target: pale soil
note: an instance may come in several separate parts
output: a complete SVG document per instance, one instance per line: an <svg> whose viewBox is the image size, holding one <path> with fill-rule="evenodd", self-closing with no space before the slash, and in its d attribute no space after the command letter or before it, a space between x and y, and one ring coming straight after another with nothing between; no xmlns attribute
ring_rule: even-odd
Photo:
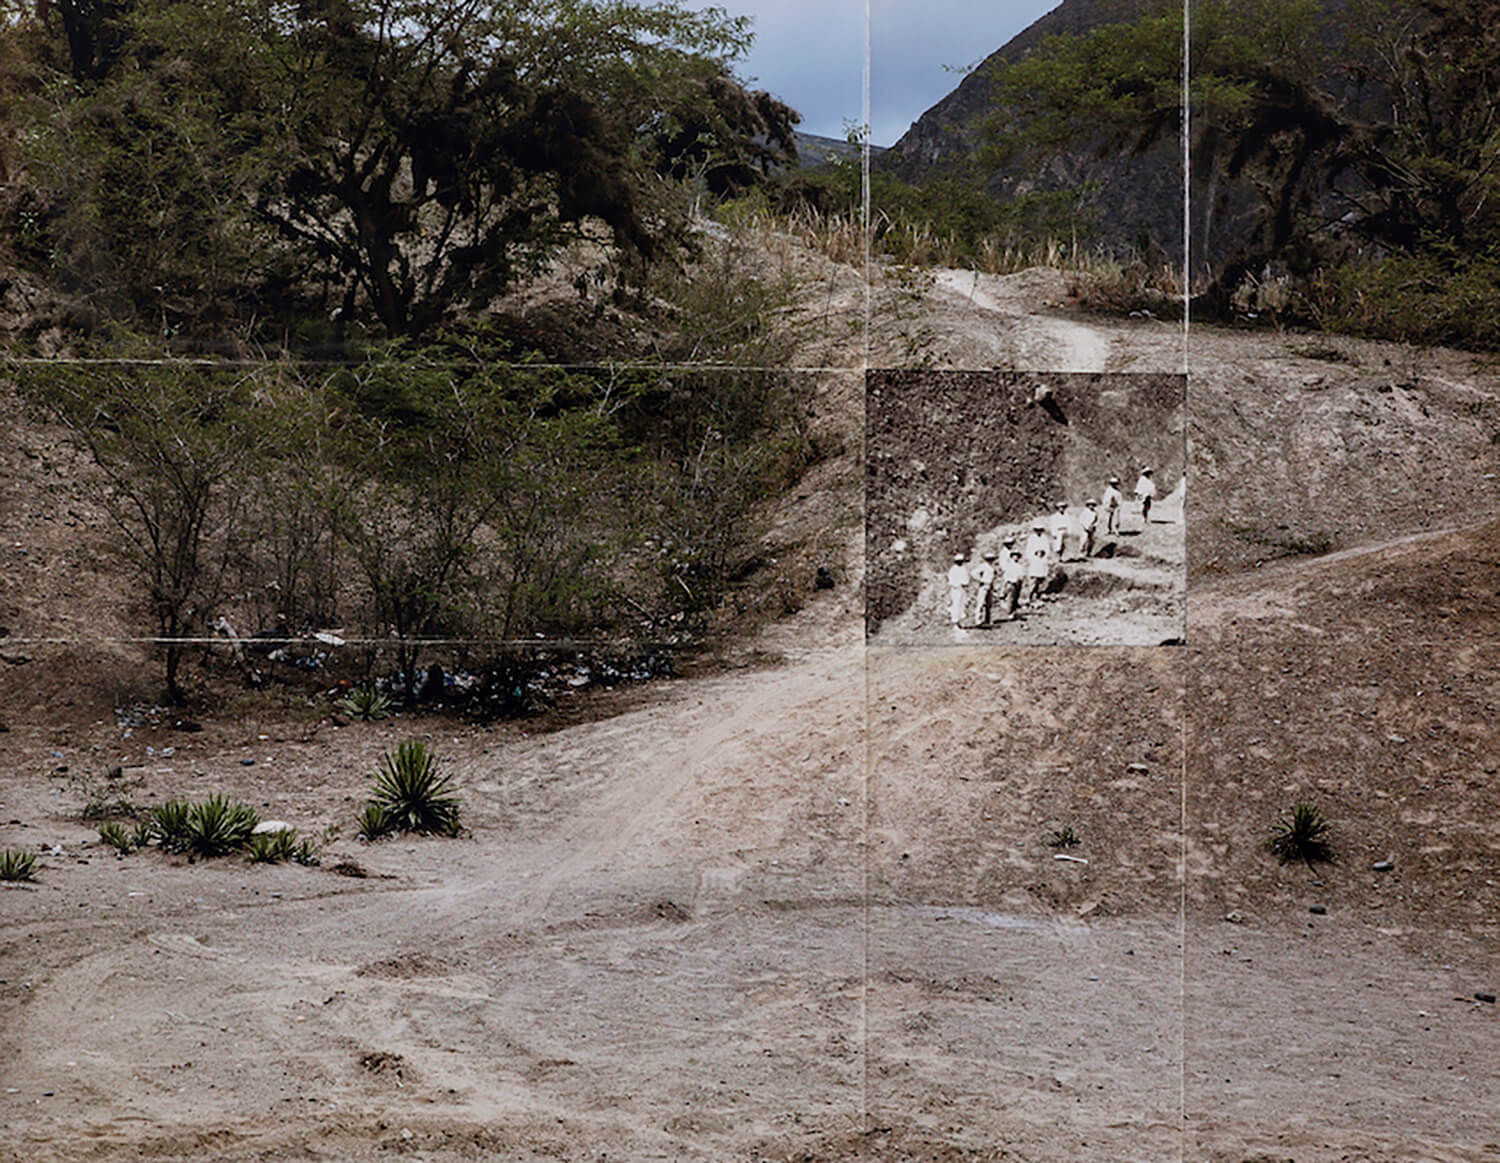
<svg viewBox="0 0 1500 1163"><path fill-rule="evenodd" d="M1500 987L1500 736L1500 533L1494 487L1495 382L1467 356L1424 352L1409 385L1381 393L1383 348L1347 344L1353 363L1297 355L1295 336L1204 331L1190 405L1194 485L1188 508L1191 587L1186 648L883 650L863 647L857 537L842 535L848 584L813 597L754 644L778 665L652 685L609 717L547 733L532 721L484 730L429 717L335 727L320 706L294 712L250 699L193 734L116 725L115 696L143 688L149 657L138 647L55 647L19 639L128 629L80 466L50 432L19 422L0 480L6 535L0 681L0 845L50 850L36 884L0 890L0 1155L6 1158L936 1160L1474 1161L1500 1159L1497 1007L1472 998ZM110 853L54 770L141 762L150 796L234 794L308 832L341 826L319 869ZM353 818L377 754L410 734L431 735L463 787L468 833L460 840L352 841ZM1315 798L1335 821L1338 862L1314 869L1276 864L1259 842L1295 798ZM1075 318L1107 342L1109 368L1173 371L1170 325ZM930 302L939 351L970 367L996 322L937 287ZM1300 558L1235 531L1252 522L1262 536L1332 529L1342 554ZM858 480L853 450L825 485ZM1067 826L1080 844L1055 851L1048 838ZM366 878L337 875L337 860L357 861ZM774 519L796 525L803 497Z"/></svg>

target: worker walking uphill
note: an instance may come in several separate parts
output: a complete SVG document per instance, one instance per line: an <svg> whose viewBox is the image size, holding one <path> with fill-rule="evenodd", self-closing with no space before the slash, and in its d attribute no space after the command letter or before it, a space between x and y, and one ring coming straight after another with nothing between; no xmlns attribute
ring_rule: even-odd
<svg viewBox="0 0 1500 1163"><path fill-rule="evenodd" d="M1050 572L1051 540L1046 531L1046 524L1039 519L1032 525L1032 533L1027 540L1025 552L1027 585L1026 598L1028 604L1034 604L1040 601Z"/></svg>
<svg viewBox="0 0 1500 1163"><path fill-rule="evenodd" d="M1009 621L1016 617L1027 572L1022 550L1016 546L1015 538L1008 538L1004 544L1005 551L1001 560L1002 596L1002 603L1004 611L1004 620Z"/></svg>
<svg viewBox="0 0 1500 1163"><path fill-rule="evenodd" d="M1071 531L1072 523L1067 514L1067 505L1063 502L1057 502L1050 523L1050 530L1052 542L1052 555L1054 559L1060 561L1064 559L1067 535Z"/></svg>
<svg viewBox="0 0 1500 1163"><path fill-rule="evenodd" d="M1123 503L1123 496L1120 490L1120 479L1113 476L1109 478L1108 485L1102 496L1102 506L1104 510L1105 526L1105 536L1119 535L1119 513Z"/></svg>
<svg viewBox="0 0 1500 1163"><path fill-rule="evenodd" d="M1153 477L1153 470L1149 467L1143 467L1134 491L1136 499L1141 503L1143 525L1148 524L1151 505L1156 493L1156 487Z"/></svg>
<svg viewBox="0 0 1500 1163"><path fill-rule="evenodd" d="M966 558L962 552L954 555L954 562L948 572L948 584L950 592L950 622L956 630L962 623L966 606L966 590L970 580L970 574L965 564Z"/></svg>
<svg viewBox="0 0 1500 1163"><path fill-rule="evenodd" d="M1091 498L1085 501L1085 508L1079 519L1079 523L1081 535L1081 554L1084 559L1089 558L1093 552L1098 522L1097 502Z"/></svg>
<svg viewBox="0 0 1500 1163"><path fill-rule="evenodd" d="M988 551L983 554L981 562L977 563L970 572L972 580L977 583L974 620L977 625L990 626L992 619L992 601L996 570L995 563L997 556L994 551Z"/></svg>

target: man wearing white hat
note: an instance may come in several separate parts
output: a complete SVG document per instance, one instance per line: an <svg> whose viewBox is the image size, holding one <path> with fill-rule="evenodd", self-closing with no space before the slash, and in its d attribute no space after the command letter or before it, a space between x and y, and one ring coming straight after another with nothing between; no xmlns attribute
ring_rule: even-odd
<svg viewBox="0 0 1500 1163"><path fill-rule="evenodd" d="M1156 487L1153 477L1153 469L1148 466L1142 468L1140 476L1134 490L1136 499L1141 503L1143 525L1149 524L1149 514L1152 502L1156 492Z"/></svg>
<svg viewBox="0 0 1500 1163"><path fill-rule="evenodd" d="M1119 531L1119 512L1123 502L1123 496L1120 490L1120 479L1113 476L1109 478L1108 485L1102 495L1102 506L1104 510L1105 536L1118 535Z"/></svg>
<svg viewBox="0 0 1500 1163"><path fill-rule="evenodd" d="M965 564L966 559L964 553L956 553L948 573L948 584L950 592L950 622L956 630L962 623L966 606L966 590L970 580L970 574Z"/></svg>
<svg viewBox="0 0 1500 1163"><path fill-rule="evenodd" d="M1052 542L1052 555L1055 560L1061 561L1065 556L1066 537L1072 528L1072 522L1068 516L1066 503L1058 501L1050 521L1050 530Z"/></svg>
<svg viewBox="0 0 1500 1163"><path fill-rule="evenodd" d="M1039 601L1050 571L1051 557L1051 539L1047 534L1045 521L1038 519L1033 523L1031 535L1027 539L1025 551L1028 605Z"/></svg>
<svg viewBox="0 0 1500 1163"><path fill-rule="evenodd" d="M1079 517L1079 525L1081 533L1081 553L1083 558L1087 559L1092 555L1098 522L1097 501L1091 498L1085 501L1085 510Z"/></svg>
<svg viewBox="0 0 1500 1163"><path fill-rule="evenodd" d="M970 572L978 587L975 602L974 623L988 627L992 620L992 601L996 570L995 564L997 555L994 551L986 551L982 556L982 560L974 566Z"/></svg>
<svg viewBox="0 0 1500 1163"><path fill-rule="evenodd" d="M1001 562L1003 588L1002 592L1004 611L1004 619L1008 621L1015 618L1020 601L1022 588L1026 577L1026 565L1022 550L1017 546L1015 537L1009 537L1004 542L1004 551Z"/></svg>

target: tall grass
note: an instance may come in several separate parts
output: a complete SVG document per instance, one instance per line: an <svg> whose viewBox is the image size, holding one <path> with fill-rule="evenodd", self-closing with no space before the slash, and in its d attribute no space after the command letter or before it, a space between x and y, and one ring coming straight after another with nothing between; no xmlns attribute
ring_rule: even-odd
<svg viewBox="0 0 1500 1163"><path fill-rule="evenodd" d="M1181 296L1181 271L1169 264L1147 264L1133 258L1121 259L1097 246L1053 236L1029 237L1019 232L997 231L974 236L940 228L925 219L901 210L875 209L868 229L857 211L826 211L804 204L784 212L763 204L729 204L718 211L725 224L743 231L784 236L835 262L858 266L868 259L918 267L952 267L1003 276L1039 266L1081 274L1102 288L1120 286L1148 291L1155 299ZM1109 299L1130 297L1104 293L1099 308L1116 309Z"/></svg>

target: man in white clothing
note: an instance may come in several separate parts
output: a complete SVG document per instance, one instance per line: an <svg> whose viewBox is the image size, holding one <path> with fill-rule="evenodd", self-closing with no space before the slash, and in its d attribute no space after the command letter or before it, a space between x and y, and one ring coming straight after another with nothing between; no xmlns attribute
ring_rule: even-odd
<svg viewBox="0 0 1500 1163"><path fill-rule="evenodd" d="M987 551L982 556L981 562L977 563L970 572L972 580L977 583L977 589L974 612L974 621L977 625L990 626L992 619L992 598L996 571L995 562L998 555L993 551Z"/></svg>
<svg viewBox="0 0 1500 1163"><path fill-rule="evenodd" d="M1065 548L1067 536L1072 527L1072 523L1067 514L1067 505L1063 502L1058 502L1050 522L1050 528L1052 543L1052 554L1054 559L1060 561L1065 557Z"/></svg>
<svg viewBox="0 0 1500 1163"><path fill-rule="evenodd" d="M1143 525L1149 524L1149 514L1153 499L1156 493L1156 487L1153 477L1153 471L1149 466L1143 468L1135 488L1135 497L1141 504Z"/></svg>
<svg viewBox="0 0 1500 1163"><path fill-rule="evenodd" d="M970 574L965 564L966 557L962 552L954 555L954 562L948 572L948 584L950 591L950 621L955 628L959 627L963 620L966 604L966 589L970 581Z"/></svg>
<svg viewBox="0 0 1500 1163"><path fill-rule="evenodd" d="M1051 538L1047 535L1045 522L1038 520L1033 524L1031 534L1026 543L1025 556L1027 568L1027 604L1034 604L1040 600L1050 571L1051 557Z"/></svg>
<svg viewBox="0 0 1500 1163"><path fill-rule="evenodd" d="M1085 509L1078 519L1081 533L1081 553L1083 558L1087 559L1092 555L1098 522L1097 502L1091 498L1085 501Z"/></svg>
<svg viewBox="0 0 1500 1163"><path fill-rule="evenodd" d="M1119 513L1123 503L1123 496L1120 490L1120 479L1113 476L1109 478L1108 485L1102 496L1102 506L1104 510L1106 536L1119 535Z"/></svg>
<svg viewBox="0 0 1500 1163"><path fill-rule="evenodd" d="M1004 612L1004 620L1009 621L1016 617L1027 572L1022 550L1018 548L1014 538L1007 538L1004 544L1004 552L1001 563L1003 588L1002 597Z"/></svg>

